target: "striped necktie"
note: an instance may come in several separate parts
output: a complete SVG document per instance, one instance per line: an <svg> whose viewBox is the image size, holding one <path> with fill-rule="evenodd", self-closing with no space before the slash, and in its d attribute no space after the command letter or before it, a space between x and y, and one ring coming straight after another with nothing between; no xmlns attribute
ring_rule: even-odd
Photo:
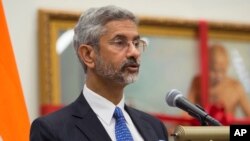
<svg viewBox="0 0 250 141"><path fill-rule="evenodd" d="M116 107L115 110L113 117L114 117L116 121L115 126L115 130L116 140L119 141L133 141L133 139L131 134L126 124L126 122L122 112L120 108L118 107Z"/></svg>

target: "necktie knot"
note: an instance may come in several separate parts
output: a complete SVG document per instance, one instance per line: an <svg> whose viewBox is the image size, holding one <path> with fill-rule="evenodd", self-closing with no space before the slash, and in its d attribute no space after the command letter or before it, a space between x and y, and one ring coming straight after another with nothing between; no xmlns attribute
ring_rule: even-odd
<svg viewBox="0 0 250 141"><path fill-rule="evenodd" d="M121 119L119 118L124 118L122 111L119 107L116 107L115 110L114 115L113 115L116 120Z"/></svg>

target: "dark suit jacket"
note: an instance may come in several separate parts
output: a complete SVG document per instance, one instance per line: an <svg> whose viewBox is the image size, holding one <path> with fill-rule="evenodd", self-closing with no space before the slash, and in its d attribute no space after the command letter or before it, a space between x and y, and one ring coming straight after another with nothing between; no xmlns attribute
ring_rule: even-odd
<svg viewBox="0 0 250 141"><path fill-rule="evenodd" d="M105 130L98 118L91 108L82 94L81 94L76 101L58 111L46 116L38 118L34 120L31 127L30 136L30 141L112 141L108 134ZM149 141L168 140L167 136L167 132L165 126L157 119L150 115L127 106L124 107L130 116L137 129L145 141Z"/></svg>

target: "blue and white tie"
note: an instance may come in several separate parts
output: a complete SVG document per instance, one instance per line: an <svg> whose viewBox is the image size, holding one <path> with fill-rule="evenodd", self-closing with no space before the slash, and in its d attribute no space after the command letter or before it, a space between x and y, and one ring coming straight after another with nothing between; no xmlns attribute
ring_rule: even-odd
<svg viewBox="0 0 250 141"><path fill-rule="evenodd" d="M118 107L116 107L115 110L113 117L114 117L116 121L115 126L115 130L116 140L119 141L133 141L133 139L131 134L126 124L126 122L122 112L120 108Z"/></svg>

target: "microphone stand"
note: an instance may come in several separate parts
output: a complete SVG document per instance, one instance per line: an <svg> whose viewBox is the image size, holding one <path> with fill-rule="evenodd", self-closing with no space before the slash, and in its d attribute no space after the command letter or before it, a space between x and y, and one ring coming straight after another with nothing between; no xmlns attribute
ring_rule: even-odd
<svg viewBox="0 0 250 141"><path fill-rule="evenodd" d="M198 119L201 124L201 126L209 126L209 123L214 126L221 126L222 124L218 121L210 117L208 114L204 116L202 116L196 113L192 112L189 111L188 114ZM205 112L205 111L200 105L196 104L194 105L200 109Z"/></svg>

